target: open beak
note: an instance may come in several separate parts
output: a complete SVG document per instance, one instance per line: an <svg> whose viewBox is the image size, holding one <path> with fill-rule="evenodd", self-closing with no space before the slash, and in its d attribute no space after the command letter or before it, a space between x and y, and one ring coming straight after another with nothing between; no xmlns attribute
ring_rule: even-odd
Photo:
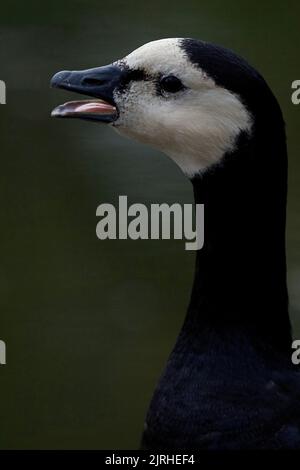
<svg viewBox="0 0 300 470"><path fill-rule="evenodd" d="M68 102L57 107L52 111L51 116L62 118L78 118L109 123L114 122L118 116L118 110L113 98L114 91L120 84L123 71L116 65L105 66L81 71L64 71L56 73L51 80L51 86L55 88L60 88L88 96L92 97L93 99Z"/></svg>

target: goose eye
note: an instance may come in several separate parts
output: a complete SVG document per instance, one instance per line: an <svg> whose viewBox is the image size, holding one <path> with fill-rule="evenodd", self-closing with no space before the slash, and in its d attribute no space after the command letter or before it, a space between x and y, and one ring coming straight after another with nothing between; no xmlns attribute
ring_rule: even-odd
<svg viewBox="0 0 300 470"><path fill-rule="evenodd" d="M181 81L176 77L171 75L169 76L163 77L160 81L160 85L161 89L167 92L171 93L175 93L185 88Z"/></svg>

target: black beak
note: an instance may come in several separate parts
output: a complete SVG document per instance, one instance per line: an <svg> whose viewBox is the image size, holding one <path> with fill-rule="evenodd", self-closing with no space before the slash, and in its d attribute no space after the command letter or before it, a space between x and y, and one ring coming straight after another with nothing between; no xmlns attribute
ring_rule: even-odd
<svg viewBox="0 0 300 470"><path fill-rule="evenodd" d="M64 71L56 73L51 80L51 86L55 88L59 88L96 98L92 100L74 101L65 104L58 107L52 112L52 116L57 117L75 117L83 119L93 120L105 122L113 122L118 117L118 111L114 99L114 92L120 85L123 73L122 69L115 65L106 66L80 71Z"/></svg>

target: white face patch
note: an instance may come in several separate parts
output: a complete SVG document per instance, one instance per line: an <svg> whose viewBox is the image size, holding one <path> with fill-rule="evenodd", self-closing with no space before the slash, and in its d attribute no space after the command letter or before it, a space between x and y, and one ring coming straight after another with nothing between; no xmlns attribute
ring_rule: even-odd
<svg viewBox="0 0 300 470"><path fill-rule="evenodd" d="M239 98L230 91L215 84L214 80L197 66L191 63L180 46L180 39L165 39L151 42L139 48L120 61L131 70L141 70L147 75L145 80L133 80L126 89L120 92L116 92L114 98L119 110L119 117L113 124L118 132L132 138L150 145L162 151L172 158L187 176L191 177L213 164L219 162L226 153L234 150L236 139L242 130L250 133L252 124L251 116ZM158 91L160 78L172 75L176 77L184 84L184 89L175 93Z"/></svg>

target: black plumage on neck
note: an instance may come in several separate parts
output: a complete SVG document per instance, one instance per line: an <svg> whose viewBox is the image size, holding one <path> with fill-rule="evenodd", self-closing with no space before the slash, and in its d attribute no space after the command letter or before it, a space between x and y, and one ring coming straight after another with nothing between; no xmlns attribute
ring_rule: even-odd
<svg viewBox="0 0 300 470"><path fill-rule="evenodd" d="M288 311L288 299L286 277L285 229L287 181L287 159L284 125L277 102L271 99L272 109L268 110L268 119L256 119L251 136L242 133L237 140L235 151L225 156L222 162L192 179L194 189L195 203L204 203L205 225L204 247L197 254L195 276L190 304L183 331L194 335L204 328L212 328L220 332L234 330L238 333L243 332L255 341L272 347L276 349L289 351L291 346L291 333Z"/></svg>

